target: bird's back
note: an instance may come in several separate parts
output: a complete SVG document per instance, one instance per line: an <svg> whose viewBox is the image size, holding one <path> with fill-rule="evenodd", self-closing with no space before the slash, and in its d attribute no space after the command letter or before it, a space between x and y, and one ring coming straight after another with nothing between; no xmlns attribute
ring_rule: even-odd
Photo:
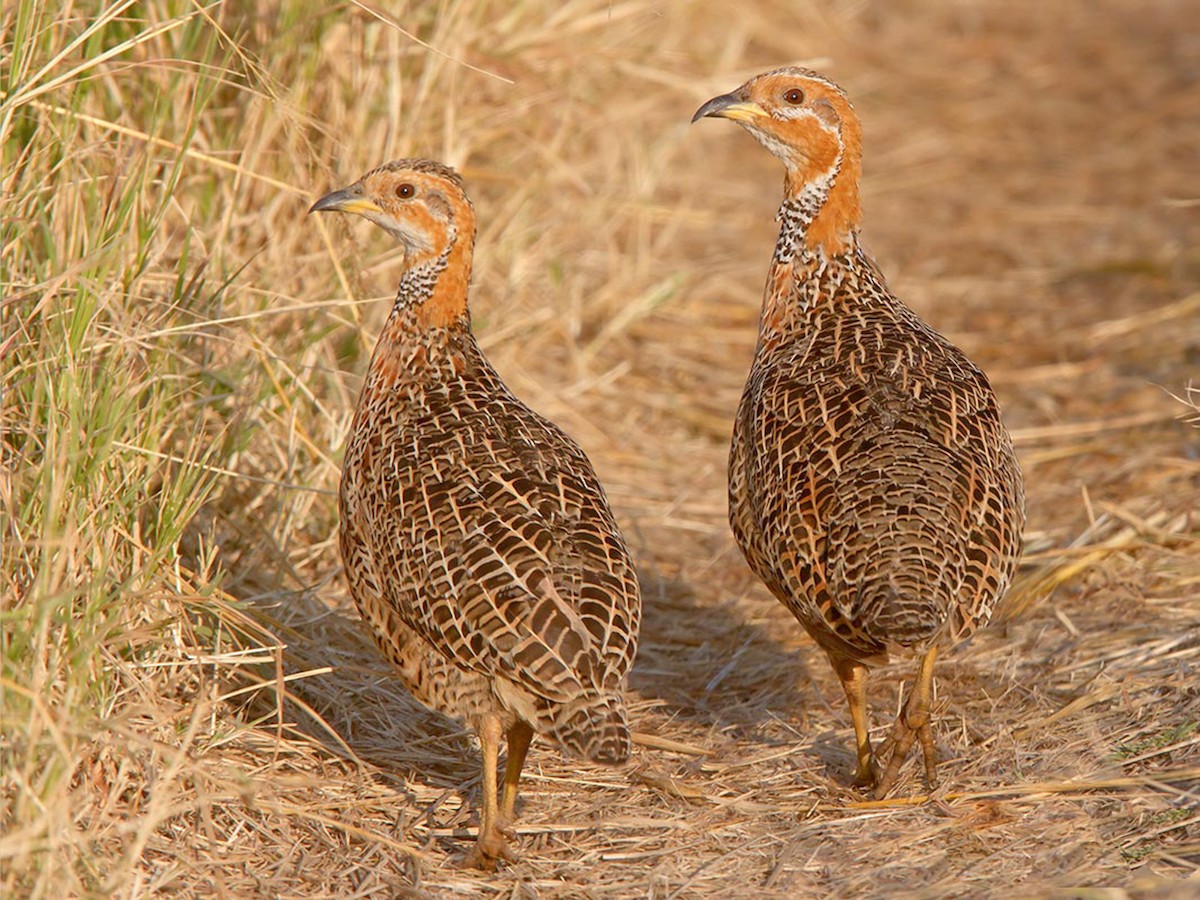
<svg viewBox="0 0 1200 900"><path fill-rule="evenodd" d="M823 647L839 656L866 662L885 657L889 646L920 647L943 636L962 637L987 620L1015 569L1023 520L1022 488L1014 453L987 378L967 358L892 297L867 259L856 251L841 270L824 266L797 280L792 295L776 306L782 318L766 324L735 424L730 463L730 516L734 533L751 566Z"/></svg>
<svg viewBox="0 0 1200 900"><path fill-rule="evenodd" d="M384 636L401 625L418 638L402 660L384 644L404 672L451 664L457 693L429 684L419 686L427 703L469 717L473 706L496 703L558 739L566 748L595 759L615 761L628 756L629 736L620 692L635 651L640 605L635 572L590 461L566 434L513 397L484 357L465 328L445 344L429 343L398 367L373 365L360 402L345 459L341 493L343 554L355 597L365 615ZM475 685L474 694L463 698L462 684ZM418 664L413 658L430 652L436 656Z"/></svg>

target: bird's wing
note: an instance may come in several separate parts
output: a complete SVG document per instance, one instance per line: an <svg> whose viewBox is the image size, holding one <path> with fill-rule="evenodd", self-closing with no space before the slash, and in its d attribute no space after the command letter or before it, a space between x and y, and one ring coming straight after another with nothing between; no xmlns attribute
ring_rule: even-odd
<svg viewBox="0 0 1200 900"><path fill-rule="evenodd" d="M388 600L408 624L440 652L461 665L487 675L503 674L537 695L561 701L583 689L616 688L632 661L640 608L636 575L591 465L578 446L551 424L520 406L462 426L444 454L426 453L402 490L403 502L375 506L367 532L374 536L376 565L388 568L396 577L381 578ZM382 469L375 474L385 483L396 476Z"/></svg>
<svg viewBox="0 0 1200 900"><path fill-rule="evenodd" d="M920 622L971 614L972 602L958 608L958 598L972 594L985 607L1003 592L1011 573L1019 540L1021 500L1012 449L989 386L980 371L949 345L938 345L910 384L901 385L883 369L866 362L857 369L841 367L831 375L802 357L775 365L759 386L757 408L753 415L754 444L771 451L759 454L747 480L766 487L757 503L757 525L775 570L772 575L786 593L802 595L833 632L829 639L836 651L875 655L884 649L878 635L920 631ZM869 615L887 607L880 595L919 596L889 627L873 627ZM970 629L974 622L957 622L952 630Z"/></svg>

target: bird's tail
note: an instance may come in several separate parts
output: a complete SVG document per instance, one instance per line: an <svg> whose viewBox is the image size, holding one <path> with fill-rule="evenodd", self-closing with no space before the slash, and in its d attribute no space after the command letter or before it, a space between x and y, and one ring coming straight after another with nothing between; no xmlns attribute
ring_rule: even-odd
<svg viewBox="0 0 1200 900"><path fill-rule="evenodd" d="M945 624L947 612L943 604L938 603L934 591L930 587L923 590L901 583L896 579L884 576L872 584L868 583L866 591L872 595L872 602L866 605L861 615L870 631L876 634L887 635L888 639L902 646L918 646L933 638Z"/></svg>
<svg viewBox="0 0 1200 900"><path fill-rule="evenodd" d="M613 765L623 763L629 758L631 750L631 734L623 699L619 694L604 694L596 693L582 697L560 707L552 722L550 733L567 751L595 762Z"/></svg>

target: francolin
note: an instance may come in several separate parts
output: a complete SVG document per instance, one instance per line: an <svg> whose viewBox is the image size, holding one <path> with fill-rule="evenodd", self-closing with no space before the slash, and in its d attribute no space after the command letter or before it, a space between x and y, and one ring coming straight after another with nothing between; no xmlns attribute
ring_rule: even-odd
<svg viewBox="0 0 1200 900"><path fill-rule="evenodd" d="M827 654L847 696L857 744L856 783L885 797L916 738L922 746L927 785L936 786L936 753L930 721L934 664L940 647L966 637L988 621L1011 580L1021 548L1024 511L1022 476L990 383L979 368L896 298L860 244L861 123L842 89L820 74L801 68L782 68L759 76L701 106L692 120L716 116L737 122L785 164L784 199L778 214L780 230L767 278L755 355L734 425L729 464L730 519L733 533L750 566ZM867 671L899 649L920 655L916 677L892 730L890 756L881 774L868 736Z"/></svg>
<svg viewBox="0 0 1200 900"><path fill-rule="evenodd" d="M486 869L510 858L519 777L533 733L545 734L568 752L614 765L628 759L632 742L622 693L637 644L641 600L635 571L594 469L575 441L513 396L485 357L471 332L468 297L476 230L476 218L459 174L439 163L405 158L373 169L352 185L321 197L310 210L361 214L399 240L405 251L398 293L370 362L345 452L340 489L340 548L352 596L380 646L412 693L426 705L471 724L481 741L483 801L478 839L466 862ZM507 759L498 799L498 754L502 738L507 738Z"/></svg>

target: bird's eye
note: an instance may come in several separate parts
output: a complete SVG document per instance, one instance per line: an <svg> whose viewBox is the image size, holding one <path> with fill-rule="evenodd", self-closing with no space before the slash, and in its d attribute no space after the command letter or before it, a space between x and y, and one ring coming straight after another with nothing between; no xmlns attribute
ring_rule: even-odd
<svg viewBox="0 0 1200 900"><path fill-rule="evenodd" d="M793 88L788 90L784 93L783 98L787 103L794 105L798 105L803 103L805 98L803 91L797 88Z"/></svg>
<svg viewBox="0 0 1200 900"><path fill-rule="evenodd" d="M413 184L409 183L401 183L396 189L396 195L401 199L408 199L414 196L416 192Z"/></svg>

